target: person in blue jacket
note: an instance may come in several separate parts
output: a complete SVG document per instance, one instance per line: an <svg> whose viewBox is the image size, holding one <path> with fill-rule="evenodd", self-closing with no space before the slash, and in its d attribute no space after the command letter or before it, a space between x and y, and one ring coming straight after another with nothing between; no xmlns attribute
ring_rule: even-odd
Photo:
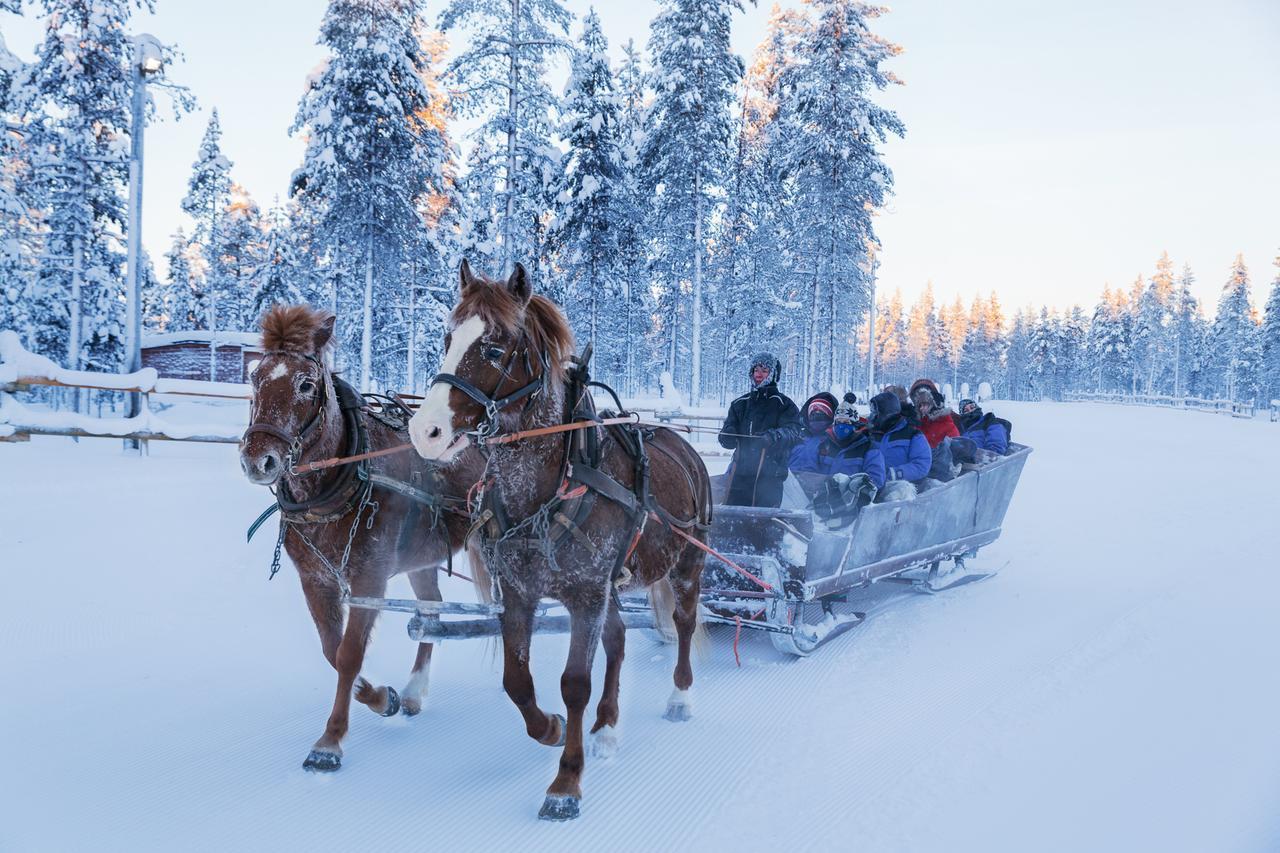
<svg viewBox="0 0 1280 853"><path fill-rule="evenodd" d="M810 436L792 451L788 466L793 473L811 472L823 475L866 473L878 490L883 487L886 477L884 458L878 446L867 433L856 429L856 412L852 395L846 395L845 399L836 409L833 424L823 433Z"/></svg>
<svg viewBox="0 0 1280 853"><path fill-rule="evenodd" d="M959 402L959 418L962 437L973 440L979 448L994 452L1002 455L1007 454L1011 430L1011 424L989 412L985 413L973 399L964 399Z"/></svg>
<svg viewBox="0 0 1280 853"><path fill-rule="evenodd" d="M882 392L871 399L869 416L871 437L877 444L883 454L887 480L900 480L915 483L927 477L932 464L932 453L925 436L902 415L901 404L897 395L891 392Z"/></svg>

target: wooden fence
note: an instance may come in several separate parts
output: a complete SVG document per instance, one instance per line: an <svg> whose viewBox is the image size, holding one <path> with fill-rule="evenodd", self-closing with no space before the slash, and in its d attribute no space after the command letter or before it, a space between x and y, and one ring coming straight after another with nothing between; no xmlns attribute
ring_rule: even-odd
<svg viewBox="0 0 1280 853"><path fill-rule="evenodd" d="M1260 409L1268 411L1270 422L1280 421L1280 401L1272 400L1269 405L1252 402L1242 402L1227 400L1214 400L1182 396L1129 394L1110 392L1064 392L1063 400L1073 402L1096 402L1169 408L1187 411L1211 412L1241 418L1254 418Z"/></svg>

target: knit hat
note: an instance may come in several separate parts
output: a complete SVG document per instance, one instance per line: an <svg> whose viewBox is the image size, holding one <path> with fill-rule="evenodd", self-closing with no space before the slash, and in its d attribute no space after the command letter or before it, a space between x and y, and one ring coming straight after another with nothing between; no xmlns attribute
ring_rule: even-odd
<svg viewBox="0 0 1280 853"><path fill-rule="evenodd" d="M914 398L918 389L925 388L930 391L935 406L939 407L943 405L945 400L934 381L926 378L919 378L910 386L909 397Z"/></svg>
<svg viewBox="0 0 1280 853"><path fill-rule="evenodd" d="M959 409L958 413L963 417L973 416L977 417L982 415L982 411L974 399L966 398L959 401Z"/></svg>
<svg viewBox="0 0 1280 853"><path fill-rule="evenodd" d="M806 411L806 417L811 418L822 417L828 420L832 420L836 414L828 400L821 397L815 397L809 401Z"/></svg>
<svg viewBox="0 0 1280 853"><path fill-rule="evenodd" d="M837 408L834 415L834 422L856 423L857 419L857 412L855 407L856 397L852 392L846 392L842 401Z"/></svg>

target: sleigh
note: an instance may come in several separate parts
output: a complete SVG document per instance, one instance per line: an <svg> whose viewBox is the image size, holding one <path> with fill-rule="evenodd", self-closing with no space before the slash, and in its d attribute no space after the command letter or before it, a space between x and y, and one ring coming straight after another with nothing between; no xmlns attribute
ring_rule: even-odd
<svg viewBox="0 0 1280 853"><path fill-rule="evenodd" d="M851 525L836 531L825 530L808 510L716 506L709 544L718 556L709 556L702 578L704 619L768 634L778 650L798 657L809 654L822 643L866 620L866 613L835 607L855 591L877 585L892 585L929 595L989 578L995 571L970 571L967 562L1000 536L1003 520L1031 448L1014 444L1005 456L918 495L914 500L872 504L861 509ZM645 608L624 602L624 609L642 613Z"/></svg>
<svg viewBox="0 0 1280 853"><path fill-rule="evenodd" d="M807 655L824 642L865 621L867 613L840 607L852 592L877 585L898 587L927 595L989 578L995 571L971 571L967 562L996 539L1031 448L1011 443L1009 454L918 495L914 500L874 504L862 508L849 526L833 532L822 527L809 510L715 506L702 582L703 620L767 634L778 651L797 656ZM412 613L407 630L412 641L433 642L500 635L500 605L387 599L352 599L351 605ZM622 618L627 627L656 630L652 611L643 596L621 598ZM546 601L535 617L536 633L567 633L570 618L556 605Z"/></svg>

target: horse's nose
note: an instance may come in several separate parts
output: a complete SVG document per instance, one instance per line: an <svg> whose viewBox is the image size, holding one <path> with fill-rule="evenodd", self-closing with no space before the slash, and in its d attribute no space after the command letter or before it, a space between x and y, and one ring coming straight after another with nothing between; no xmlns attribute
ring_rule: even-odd
<svg viewBox="0 0 1280 853"><path fill-rule="evenodd" d="M428 433L428 437L431 439L435 439L439 438L441 434L441 429L437 426L432 426Z"/></svg>
<svg viewBox="0 0 1280 853"><path fill-rule="evenodd" d="M280 462L277 456L273 452L268 452L261 457L258 462L258 469L261 474L265 476L272 476L279 468Z"/></svg>

